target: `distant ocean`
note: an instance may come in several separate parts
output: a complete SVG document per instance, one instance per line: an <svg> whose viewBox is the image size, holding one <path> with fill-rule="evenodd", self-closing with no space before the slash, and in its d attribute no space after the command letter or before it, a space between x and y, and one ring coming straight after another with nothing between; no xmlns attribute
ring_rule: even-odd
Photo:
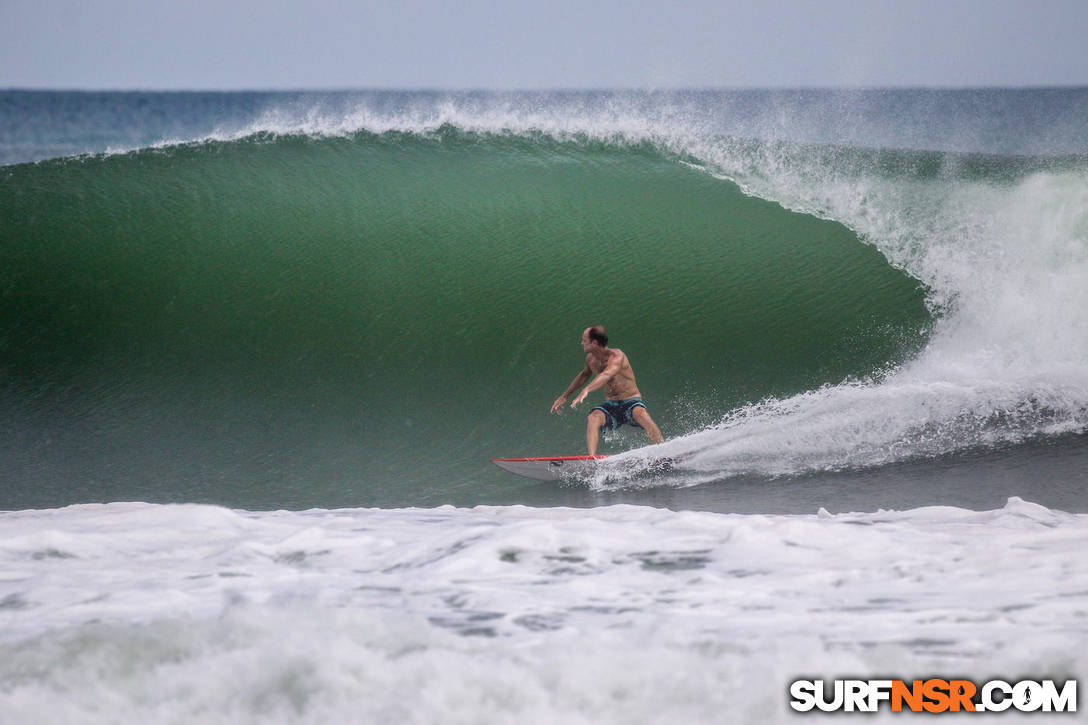
<svg viewBox="0 0 1088 725"><path fill-rule="evenodd" d="M159 93L0 91L0 722L741 722L789 720L788 683L798 677L870 676L1071 679L1088 672L1088 88L1053 89L482 93ZM492 467L489 457L582 454L586 409L552 417L547 408L583 365L579 334L600 323L631 360L647 404L668 440L653 448L632 428L604 436L607 459L586 479L540 484ZM648 464L663 455L678 463L664 474Z"/></svg>

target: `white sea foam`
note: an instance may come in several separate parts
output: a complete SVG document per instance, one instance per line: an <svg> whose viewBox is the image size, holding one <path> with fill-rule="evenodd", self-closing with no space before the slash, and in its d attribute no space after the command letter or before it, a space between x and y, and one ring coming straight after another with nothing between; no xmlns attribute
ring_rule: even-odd
<svg viewBox="0 0 1088 725"><path fill-rule="evenodd" d="M1013 499L1001 510L982 512L943 507L864 514L769 516L680 513L627 505L588 510L511 508L356 510L257 513L194 505L109 504L0 514L0 712L6 722L129 722L772 722L787 719L786 685L797 676L834 677L865 675L1072 678L1088 666L1088 519Z"/></svg>

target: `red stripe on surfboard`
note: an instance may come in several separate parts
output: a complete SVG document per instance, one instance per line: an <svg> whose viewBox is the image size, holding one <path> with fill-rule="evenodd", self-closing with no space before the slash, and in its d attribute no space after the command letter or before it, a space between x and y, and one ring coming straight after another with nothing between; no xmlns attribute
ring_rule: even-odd
<svg viewBox="0 0 1088 725"><path fill-rule="evenodd" d="M608 457L607 455L598 455L596 456L576 456L554 457L524 458L494 458L490 461L515 462L528 462L551 461L573 461L596 460Z"/></svg>

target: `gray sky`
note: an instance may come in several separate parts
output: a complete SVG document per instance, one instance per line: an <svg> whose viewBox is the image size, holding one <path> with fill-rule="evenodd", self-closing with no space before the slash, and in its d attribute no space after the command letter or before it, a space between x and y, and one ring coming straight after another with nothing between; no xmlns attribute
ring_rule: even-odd
<svg viewBox="0 0 1088 725"><path fill-rule="evenodd" d="M0 88L190 89L407 88L597 88L1088 85L1088 0L684 0L649 2L608 0L482 1L264 0L0 0Z"/></svg>

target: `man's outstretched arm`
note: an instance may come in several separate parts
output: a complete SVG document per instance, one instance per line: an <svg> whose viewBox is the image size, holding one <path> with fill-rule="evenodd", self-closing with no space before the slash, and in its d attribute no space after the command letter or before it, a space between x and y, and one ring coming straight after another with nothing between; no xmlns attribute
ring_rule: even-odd
<svg viewBox="0 0 1088 725"><path fill-rule="evenodd" d="M564 393L555 400L551 408L551 413L557 413L565 402L571 393L585 383L591 377L592 373L587 365L573 380Z"/></svg>

